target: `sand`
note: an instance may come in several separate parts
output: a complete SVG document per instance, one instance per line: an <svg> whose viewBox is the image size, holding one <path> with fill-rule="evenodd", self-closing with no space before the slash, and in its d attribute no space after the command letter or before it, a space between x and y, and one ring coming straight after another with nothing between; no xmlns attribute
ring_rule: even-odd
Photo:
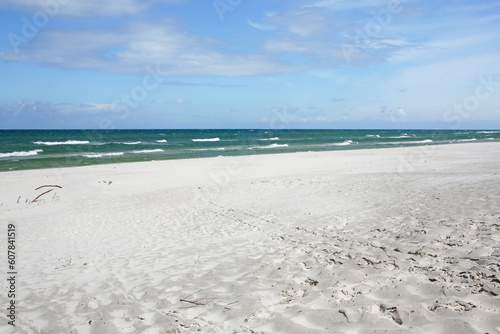
<svg viewBox="0 0 500 334"><path fill-rule="evenodd" d="M6 252L1 257L2 280L0 333L10 333L340 333L499 333L500 325L500 143L465 144L371 150L304 153L165 161L0 173L1 248L7 249L7 224L16 225L16 328L7 324L8 290ZM43 185L60 185L56 187L35 188Z"/></svg>

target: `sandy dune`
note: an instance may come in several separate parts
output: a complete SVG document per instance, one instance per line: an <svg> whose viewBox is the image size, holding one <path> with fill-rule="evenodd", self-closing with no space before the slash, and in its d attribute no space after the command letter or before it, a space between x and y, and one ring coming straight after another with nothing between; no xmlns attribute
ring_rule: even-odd
<svg viewBox="0 0 500 334"><path fill-rule="evenodd" d="M15 329L7 324L6 311L1 313L0 333L11 333L253 333L500 333L500 143L487 143L337 152L307 153L167 161L0 173L0 207L3 236L11 222L17 229L17 316ZM6 284L0 297L2 305L8 304ZM34 189L42 185L58 185L63 188ZM33 202L29 202L48 189L55 189ZM5 254L0 269L5 272ZM5 250L5 236L0 243Z"/></svg>

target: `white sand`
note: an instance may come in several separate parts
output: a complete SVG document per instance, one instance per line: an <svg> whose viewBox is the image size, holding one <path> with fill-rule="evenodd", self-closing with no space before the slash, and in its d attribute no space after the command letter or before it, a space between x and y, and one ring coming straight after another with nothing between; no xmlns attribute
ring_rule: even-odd
<svg viewBox="0 0 500 334"><path fill-rule="evenodd" d="M500 324L500 143L487 143L355 151L308 153L168 161L0 173L1 249L6 249L7 223L15 224L17 232L17 315L15 331L6 323L7 285L2 277L0 333L14 333L229 333L499 333ZM52 188L33 189L46 184L62 185L30 205L25 202ZM6 253L2 251L0 272L6 272Z"/></svg>

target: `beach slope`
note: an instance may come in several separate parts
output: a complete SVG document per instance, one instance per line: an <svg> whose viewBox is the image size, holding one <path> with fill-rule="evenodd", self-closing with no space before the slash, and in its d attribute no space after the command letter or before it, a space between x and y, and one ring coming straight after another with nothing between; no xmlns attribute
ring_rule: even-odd
<svg viewBox="0 0 500 334"><path fill-rule="evenodd" d="M500 143L466 144L352 151L320 152L162 161L0 173L1 248L6 250L8 226L16 230L15 298L8 298L9 283L5 280L0 298L2 306L0 332L11 333L218 333L499 333L500 327ZM8 322L6 305L15 299L15 329ZM4 251L1 270L7 277L7 256Z"/></svg>

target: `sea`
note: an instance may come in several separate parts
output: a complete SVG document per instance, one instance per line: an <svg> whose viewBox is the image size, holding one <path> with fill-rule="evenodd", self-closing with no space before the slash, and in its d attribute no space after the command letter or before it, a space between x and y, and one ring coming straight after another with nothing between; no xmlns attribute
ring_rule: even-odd
<svg viewBox="0 0 500 334"><path fill-rule="evenodd" d="M260 154L274 154L295 152L352 150L477 142L500 142L500 130L260 130L253 130L0 130L0 171L5 171L65 167L144 161L182 159Z"/></svg>

